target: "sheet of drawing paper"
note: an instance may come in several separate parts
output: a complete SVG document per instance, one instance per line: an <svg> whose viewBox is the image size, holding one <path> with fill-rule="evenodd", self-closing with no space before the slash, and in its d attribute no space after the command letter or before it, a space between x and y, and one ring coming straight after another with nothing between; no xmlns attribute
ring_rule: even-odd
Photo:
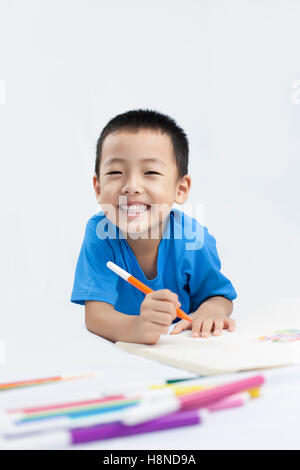
<svg viewBox="0 0 300 470"><path fill-rule="evenodd" d="M300 330L288 330L276 331L256 331L240 330L232 332L223 331L222 335L205 338L193 338L189 329L177 335L162 335L156 345L146 345L133 343L117 342L116 346L131 353L195 373L202 375L209 375L282 366L300 363L300 341L296 341L300 336Z"/></svg>

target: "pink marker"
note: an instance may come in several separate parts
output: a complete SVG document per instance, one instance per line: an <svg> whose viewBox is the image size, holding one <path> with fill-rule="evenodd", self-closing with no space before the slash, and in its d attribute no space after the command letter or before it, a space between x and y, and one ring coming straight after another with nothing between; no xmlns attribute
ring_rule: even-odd
<svg viewBox="0 0 300 470"><path fill-rule="evenodd" d="M122 418L122 422L126 425L131 426L172 413L179 411L196 409L199 408L208 408L230 396L262 385L266 379L261 375L255 375L241 380L218 386L205 390L191 393L180 396L172 396L153 403L141 403L125 413Z"/></svg>
<svg viewBox="0 0 300 470"><path fill-rule="evenodd" d="M220 410L230 409L236 407L243 406L250 398L249 394L246 392L242 392L242 393L235 395L230 396L224 399L218 401L210 405L206 408L209 412L222 411Z"/></svg>
<svg viewBox="0 0 300 470"><path fill-rule="evenodd" d="M180 397L180 409L186 409L201 408L211 404L219 400L234 394L260 386L265 382L264 375L257 375L251 377L219 386L211 388L206 390L185 395Z"/></svg>

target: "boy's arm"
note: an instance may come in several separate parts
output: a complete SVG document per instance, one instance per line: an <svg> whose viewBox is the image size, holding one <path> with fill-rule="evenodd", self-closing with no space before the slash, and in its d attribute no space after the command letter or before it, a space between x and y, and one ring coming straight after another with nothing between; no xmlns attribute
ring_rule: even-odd
<svg viewBox="0 0 300 470"><path fill-rule="evenodd" d="M119 341L130 342L138 342L138 333L137 323L138 317L124 314L115 310L113 305L105 302L95 301L85 301L85 323L88 330L100 336L113 342Z"/></svg>
<svg viewBox="0 0 300 470"><path fill-rule="evenodd" d="M176 310L180 305L176 294L167 289L163 289L149 293L145 297L140 308L140 316L129 315L116 311L112 305L108 303L100 301L85 301L85 322L88 330L104 338L114 342L118 341L148 344L155 344L158 340L161 334L168 334L168 328L176 317Z"/></svg>
<svg viewBox="0 0 300 470"><path fill-rule="evenodd" d="M205 313L209 314L213 313L215 314L219 313L221 314L225 314L226 316L230 316L233 310L233 302L225 297L223 296L213 296L208 298L198 307L198 308L194 313L201 311L204 315Z"/></svg>

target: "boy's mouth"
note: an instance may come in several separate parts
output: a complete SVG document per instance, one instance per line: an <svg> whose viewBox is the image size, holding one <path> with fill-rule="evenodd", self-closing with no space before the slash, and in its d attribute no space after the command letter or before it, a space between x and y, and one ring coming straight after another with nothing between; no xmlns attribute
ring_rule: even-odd
<svg viewBox="0 0 300 470"><path fill-rule="evenodd" d="M150 211L151 206L146 204L136 203L137 204L132 204L128 205L124 204L118 205L119 211L123 214L127 216L129 218L133 218L138 217Z"/></svg>

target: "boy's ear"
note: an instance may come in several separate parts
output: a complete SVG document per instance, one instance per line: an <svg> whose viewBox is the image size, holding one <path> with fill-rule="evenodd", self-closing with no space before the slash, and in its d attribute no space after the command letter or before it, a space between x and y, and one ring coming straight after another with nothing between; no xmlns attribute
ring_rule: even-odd
<svg viewBox="0 0 300 470"><path fill-rule="evenodd" d="M94 175L93 178L93 184L96 197L96 198L99 203L100 191L100 183L98 178L97 175Z"/></svg>
<svg viewBox="0 0 300 470"><path fill-rule="evenodd" d="M175 202L179 204L182 204L187 200L191 186L191 179L190 175L184 175L179 181L177 184L176 189Z"/></svg>

